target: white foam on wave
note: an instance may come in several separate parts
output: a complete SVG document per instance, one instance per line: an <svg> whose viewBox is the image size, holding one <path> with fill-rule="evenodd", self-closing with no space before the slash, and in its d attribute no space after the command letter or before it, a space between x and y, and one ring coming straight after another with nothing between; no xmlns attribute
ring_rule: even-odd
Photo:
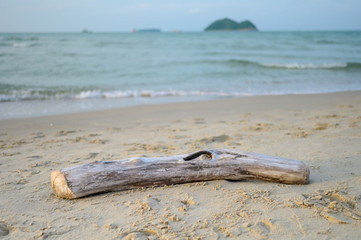
<svg viewBox="0 0 361 240"><path fill-rule="evenodd" d="M171 91L154 91L150 90L136 91L107 91L103 92L101 91L95 90L93 91L84 91L80 93L75 96L76 99L83 99L106 98L145 98L168 97L176 97L199 96L229 97L242 96L249 96L249 93L241 92L222 92L208 91L210 92L204 91L187 91L181 90L175 91L169 90Z"/></svg>
<svg viewBox="0 0 361 240"><path fill-rule="evenodd" d="M266 63L260 63L260 65L264 67L275 68L297 69L328 69L339 68L343 68L347 67L347 63L343 63L325 64L308 64L290 63L286 64Z"/></svg>
<svg viewBox="0 0 361 240"><path fill-rule="evenodd" d="M85 99L98 98L102 97L102 92L98 91L84 91L82 92L81 92L74 97L77 99Z"/></svg>
<svg viewBox="0 0 361 240"><path fill-rule="evenodd" d="M26 47L26 44L24 43L13 43L13 47L16 48L22 48Z"/></svg>
<svg viewBox="0 0 361 240"><path fill-rule="evenodd" d="M8 94L0 94L0 102L15 102L39 100L67 100L71 99L86 100L109 99L155 99L164 99L161 101L167 101L166 99L177 98L181 99L194 98L223 98L244 97L260 95L273 95L296 94L308 94L315 93L334 92L338 89L319 90L297 90L289 90L279 91L275 90L265 91L241 92L233 91L209 91L189 90L191 91L181 90L158 91L150 90L143 90L139 91L133 90L122 91L118 90L112 91L90 90L80 92L76 94L68 93L62 93L47 95L35 91L27 90L14 91ZM356 89L352 87L341 89L345 91Z"/></svg>

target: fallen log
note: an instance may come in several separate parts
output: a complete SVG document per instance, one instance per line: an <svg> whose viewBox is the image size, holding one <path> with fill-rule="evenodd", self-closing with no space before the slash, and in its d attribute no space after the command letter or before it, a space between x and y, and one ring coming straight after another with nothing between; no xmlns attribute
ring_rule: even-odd
<svg viewBox="0 0 361 240"><path fill-rule="evenodd" d="M236 150L221 149L213 150L200 151L187 155L180 155L167 157L151 158L133 158L116 161L98 161L91 163L63 169L59 171L52 172L51 177L52 188L56 196L60 198L73 199L78 198L97 193L113 191L126 190L143 187L160 186L200 181L219 180L262 180L280 183L291 184L307 184L309 177L309 168L304 162L300 161Z"/></svg>

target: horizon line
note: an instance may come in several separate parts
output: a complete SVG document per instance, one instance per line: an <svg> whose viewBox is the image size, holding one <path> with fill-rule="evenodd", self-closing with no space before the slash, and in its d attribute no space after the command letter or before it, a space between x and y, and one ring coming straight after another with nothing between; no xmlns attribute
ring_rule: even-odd
<svg viewBox="0 0 361 240"><path fill-rule="evenodd" d="M269 30L247 31L216 31L194 30L177 30L179 29L171 30L164 30L158 29L161 31L159 32L148 32L153 34L156 33L185 33L216 32L268 32L348 32L361 31L361 29L352 29L342 30L338 29L330 30L321 29L317 30ZM26 33L79 33L83 34L104 33L141 33L139 32L134 32L131 30L118 30L100 31L85 29L77 31L67 31L69 30L63 31L1 31L0 29L0 34ZM87 30L87 33L82 31Z"/></svg>

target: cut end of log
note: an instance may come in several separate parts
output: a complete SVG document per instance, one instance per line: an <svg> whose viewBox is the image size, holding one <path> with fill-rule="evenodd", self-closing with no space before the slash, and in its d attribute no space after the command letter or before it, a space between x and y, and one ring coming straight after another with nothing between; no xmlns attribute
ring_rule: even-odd
<svg viewBox="0 0 361 240"><path fill-rule="evenodd" d="M78 197L72 192L72 191L69 187L65 177L64 174L59 171L53 171L51 174L51 178L52 188L54 193L56 197L68 199L74 199Z"/></svg>

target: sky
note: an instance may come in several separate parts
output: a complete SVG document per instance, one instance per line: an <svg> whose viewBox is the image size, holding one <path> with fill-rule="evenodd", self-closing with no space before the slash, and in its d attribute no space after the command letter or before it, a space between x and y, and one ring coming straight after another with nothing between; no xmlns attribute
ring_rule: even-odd
<svg viewBox="0 0 361 240"><path fill-rule="evenodd" d="M156 28L166 31L180 30L185 31L201 31L215 20L227 17L237 21L250 20L262 31L282 31L293 30L297 31L308 30L361 30L361 0L225 0L221 1L205 0L145 0L141 1L135 0L0 0L0 32L78 32L86 29L97 32L109 32L130 31L134 29Z"/></svg>

